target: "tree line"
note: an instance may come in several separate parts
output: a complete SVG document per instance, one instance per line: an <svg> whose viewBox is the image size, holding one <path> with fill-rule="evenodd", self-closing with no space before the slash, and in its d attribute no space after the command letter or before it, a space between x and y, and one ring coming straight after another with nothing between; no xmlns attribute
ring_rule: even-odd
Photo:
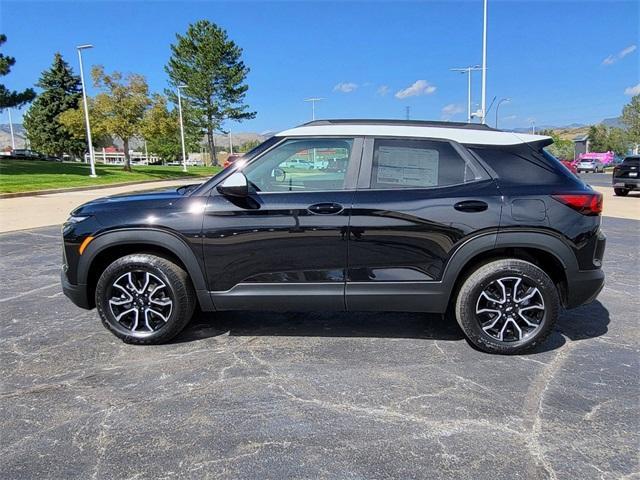
<svg viewBox="0 0 640 480"><path fill-rule="evenodd" d="M623 109L621 115L621 122L625 128L614 127L600 124L590 126L587 134L590 152L613 152L618 155L623 156L631 149L637 148L640 143L640 95L635 95ZM574 156L574 144L572 140L561 139L553 130L544 130L539 133L552 136L554 142L548 149L555 157L566 160L572 160Z"/></svg>
<svg viewBox="0 0 640 480"><path fill-rule="evenodd" d="M103 66L97 65L91 69L91 79L98 93L87 100L94 147L109 145L115 137L123 143L125 158L124 170L131 170L129 146L133 138L144 139L149 152L167 160L181 159L181 149L176 90L181 89L183 118L187 151L197 150L202 138L206 135L208 152L211 152L213 162L217 163L214 134L225 133L223 126L227 120L238 121L254 118L255 114L244 101L249 87L245 82L250 69L242 62L242 49L229 38L225 30L212 22L202 20L190 25L184 35L177 34L165 69L169 78L169 85L163 93L151 93L145 77L136 73L106 72ZM80 79L60 53L55 53L51 67L43 71L36 85L40 92L28 89L23 92L13 92L0 85L0 109L18 107L32 102L24 117L23 125L32 149L50 155L61 156L65 154L80 156L85 152L86 134ZM15 62L14 58L0 55L0 76L7 74ZM6 36L0 34L0 46L6 41Z"/></svg>

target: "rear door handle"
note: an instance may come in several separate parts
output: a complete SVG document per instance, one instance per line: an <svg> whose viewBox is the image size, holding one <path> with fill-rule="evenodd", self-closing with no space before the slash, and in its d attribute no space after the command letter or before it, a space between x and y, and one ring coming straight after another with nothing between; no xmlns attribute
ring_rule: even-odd
<svg viewBox="0 0 640 480"><path fill-rule="evenodd" d="M308 211L314 214L328 215L340 213L343 209L342 205L335 203L318 203L308 207Z"/></svg>
<svg viewBox="0 0 640 480"><path fill-rule="evenodd" d="M488 209L488 205L486 202L474 200L470 200L466 201L462 201L455 204L454 207L456 210L464 212L480 212L484 211Z"/></svg>

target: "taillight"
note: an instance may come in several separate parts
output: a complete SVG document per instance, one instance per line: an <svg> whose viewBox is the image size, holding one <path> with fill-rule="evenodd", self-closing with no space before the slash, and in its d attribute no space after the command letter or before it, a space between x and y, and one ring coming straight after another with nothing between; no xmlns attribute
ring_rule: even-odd
<svg viewBox="0 0 640 480"><path fill-rule="evenodd" d="M562 194L552 195L552 198L562 203L584 215L591 216L600 215L602 212L603 198L601 193L595 192L596 193L578 194Z"/></svg>

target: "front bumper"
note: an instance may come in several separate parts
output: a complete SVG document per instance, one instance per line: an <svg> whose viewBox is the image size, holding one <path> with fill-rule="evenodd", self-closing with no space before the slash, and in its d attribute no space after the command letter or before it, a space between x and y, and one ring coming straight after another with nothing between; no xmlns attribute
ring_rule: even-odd
<svg viewBox="0 0 640 480"><path fill-rule="evenodd" d="M605 276L604 272L600 269L595 270L579 271L572 275L568 280L566 296L566 308L574 308L594 301L604 286Z"/></svg>
<svg viewBox="0 0 640 480"><path fill-rule="evenodd" d="M76 305L81 308L88 309L92 309L93 307L88 297L87 285L74 285L69 282L67 278L64 268L61 272L61 281L63 293Z"/></svg>

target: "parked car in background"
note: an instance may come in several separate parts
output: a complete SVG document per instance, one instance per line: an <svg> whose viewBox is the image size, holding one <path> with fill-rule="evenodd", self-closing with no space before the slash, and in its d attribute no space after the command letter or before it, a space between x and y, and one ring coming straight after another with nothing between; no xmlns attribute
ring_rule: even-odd
<svg viewBox="0 0 640 480"><path fill-rule="evenodd" d="M613 171L612 179L615 195L622 196L626 196L631 191L640 188L640 155L635 155L626 157L621 164L615 167Z"/></svg>
<svg viewBox="0 0 640 480"><path fill-rule="evenodd" d="M552 331L562 306L570 309L594 300L605 283L601 265L606 241L599 227L603 196L570 173L544 148L552 143L551 137L498 131L484 125L462 123L379 120L319 120L279 133L245 155L245 165L225 169L200 186L96 199L75 209L63 227L62 291L81 308L96 308L105 327L123 341L136 344L167 343L187 325L196 307L211 312L240 310L295 311L399 311L439 313L459 323L469 341L486 352L515 354L538 346ZM283 168L312 149L342 151L344 166L310 172Z"/></svg>
<svg viewBox="0 0 640 480"><path fill-rule="evenodd" d="M607 166L613 165L615 158L615 153L611 151L606 152L592 152L582 153L578 155L577 162L579 163L583 161L593 161L597 164L602 166L603 168Z"/></svg>
<svg viewBox="0 0 640 480"><path fill-rule="evenodd" d="M586 172L603 173L604 171L604 164L598 159L584 159L579 161L576 168L578 173L582 172Z"/></svg>
<svg viewBox="0 0 640 480"><path fill-rule="evenodd" d="M564 160L560 160L561 163L570 171L574 174L577 174L578 172L577 170L575 161Z"/></svg>

